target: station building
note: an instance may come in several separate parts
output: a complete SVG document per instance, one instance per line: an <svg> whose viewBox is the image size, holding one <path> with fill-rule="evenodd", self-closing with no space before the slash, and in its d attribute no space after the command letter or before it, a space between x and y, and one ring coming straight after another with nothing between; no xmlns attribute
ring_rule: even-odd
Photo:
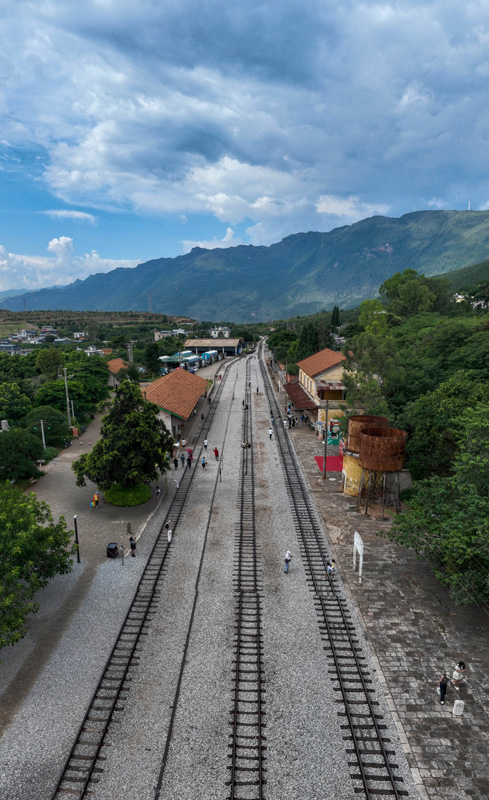
<svg viewBox="0 0 489 800"><path fill-rule="evenodd" d="M157 405L160 410L160 418L164 421L167 428L177 442L184 434L184 427L185 423L193 413L200 398L206 394L208 387L208 381L182 368L178 368L152 382L143 392L146 399Z"/></svg>
<svg viewBox="0 0 489 800"><path fill-rule="evenodd" d="M345 398L345 387L342 380L346 358L342 353L326 348L298 362L299 372L298 380L286 383L284 388L295 410L308 413L312 423L324 423L343 415L338 406Z"/></svg>

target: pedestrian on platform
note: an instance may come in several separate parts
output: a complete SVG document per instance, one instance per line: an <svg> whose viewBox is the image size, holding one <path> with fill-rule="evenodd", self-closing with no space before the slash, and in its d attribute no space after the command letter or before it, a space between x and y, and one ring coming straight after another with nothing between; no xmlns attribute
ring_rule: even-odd
<svg viewBox="0 0 489 800"><path fill-rule="evenodd" d="M284 428L284 430L286 430L288 425L287 419L284 418L283 422Z"/></svg>
<svg viewBox="0 0 489 800"><path fill-rule="evenodd" d="M218 461L219 459L219 452L217 447L214 447L213 451L215 456L215 460Z"/></svg>
<svg viewBox="0 0 489 800"><path fill-rule="evenodd" d="M325 581L327 578L329 582L331 582L334 576L334 568L332 564L328 561L326 566L325 577L324 575Z"/></svg>
<svg viewBox="0 0 489 800"><path fill-rule="evenodd" d="M193 413L195 418L196 414L197 416L197 412L195 408L194 409Z"/></svg>
<svg viewBox="0 0 489 800"><path fill-rule="evenodd" d="M181 441L181 446L184 448L186 445L186 441L187 440L183 439Z"/></svg>
<svg viewBox="0 0 489 800"><path fill-rule="evenodd" d="M187 458L187 464L189 469L191 469L192 462L192 458L190 454L189 454Z"/></svg>
<svg viewBox="0 0 489 800"><path fill-rule="evenodd" d="M136 541L132 535L129 540L130 544L131 556L134 557L135 557L136 545Z"/></svg>
<svg viewBox="0 0 489 800"><path fill-rule="evenodd" d="M185 462L185 454L183 452L180 454L180 458L182 467L183 469Z"/></svg>
<svg viewBox="0 0 489 800"><path fill-rule="evenodd" d="M454 668L452 675L451 683L456 690L459 691L459 687L458 685L459 681L463 679L465 674L466 667L465 662L461 661Z"/></svg>
<svg viewBox="0 0 489 800"><path fill-rule="evenodd" d="M207 450L208 444L208 440L206 439L204 439L204 444L203 442L204 450Z"/></svg>
<svg viewBox="0 0 489 800"><path fill-rule="evenodd" d="M290 550L287 550L285 556L284 562L285 562L284 570L285 574L287 574L289 570L289 565L292 558L292 554Z"/></svg>
<svg viewBox="0 0 489 800"><path fill-rule="evenodd" d="M272 437L273 431L271 426L269 429L269 437L271 441Z"/></svg>
<svg viewBox="0 0 489 800"><path fill-rule="evenodd" d="M159 502L161 494L161 490L158 484L156 487L156 497L157 503Z"/></svg>
<svg viewBox="0 0 489 800"><path fill-rule="evenodd" d="M201 465L202 463L202 468L205 469L206 465L206 460L204 455L202 458Z"/></svg>
<svg viewBox="0 0 489 800"><path fill-rule="evenodd" d="M165 527L167 531L167 538L169 543L171 542L172 538L173 523L169 520L165 523Z"/></svg>
<svg viewBox="0 0 489 800"><path fill-rule="evenodd" d="M201 420L204 421L204 415L202 412L201 416Z"/></svg>
<svg viewBox="0 0 489 800"><path fill-rule="evenodd" d="M178 459L175 457L173 461L175 470L179 469L178 468Z"/></svg>
<svg viewBox="0 0 489 800"><path fill-rule="evenodd" d="M440 698L440 704L444 704L445 701L445 697L449 680L445 672L440 677L438 686L439 690Z"/></svg>

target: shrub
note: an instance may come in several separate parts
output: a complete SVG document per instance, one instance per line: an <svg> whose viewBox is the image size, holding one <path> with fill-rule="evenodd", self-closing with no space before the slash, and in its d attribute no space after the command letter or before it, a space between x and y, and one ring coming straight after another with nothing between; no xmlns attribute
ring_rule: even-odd
<svg viewBox="0 0 489 800"><path fill-rule="evenodd" d="M147 502L151 496L151 490L149 486L145 484L140 484L135 487L125 488L116 483L109 489L104 492L105 501L116 506L136 506Z"/></svg>

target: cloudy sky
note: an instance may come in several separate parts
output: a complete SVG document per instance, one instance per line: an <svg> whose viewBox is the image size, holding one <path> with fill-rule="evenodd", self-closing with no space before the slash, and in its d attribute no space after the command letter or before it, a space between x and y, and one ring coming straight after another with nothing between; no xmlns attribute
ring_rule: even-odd
<svg viewBox="0 0 489 800"><path fill-rule="evenodd" d="M297 231L328 230L376 214L396 216L419 209L489 209L489 4L476 0L395 0L389 3L351 0L244 0L240 5L222 0L69 0L0 0L0 289L35 289L158 257L179 255L196 245L229 247L240 243L269 244Z"/></svg>

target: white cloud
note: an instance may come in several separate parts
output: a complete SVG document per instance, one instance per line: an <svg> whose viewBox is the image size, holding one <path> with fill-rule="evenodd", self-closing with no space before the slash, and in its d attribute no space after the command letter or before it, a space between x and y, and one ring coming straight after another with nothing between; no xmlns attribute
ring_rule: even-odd
<svg viewBox="0 0 489 800"><path fill-rule="evenodd" d="M19 255L7 252L4 246L0 245L0 291L11 289L23 289L30 291L53 285L65 285L77 279L83 279L92 274L107 272L118 267L135 267L140 260L119 260L102 258L95 250L82 256L77 256L74 251L74 244L72 238L62 236L49 241L47 249L51 256L35 256Z"/></svg>
<svg viewBox="0 0 489 800"><path fill-rule="evenodd" d="M489 167L487 86L489 37L489 6L452 0L402 0L382 4L351 0L343 4L316 0L300 6L296 0L250 0L242 7L219 0L157 4L152 0L129 0L117 6L110 0L88 3L81 18L75 5L64 0L33 4L5 0L0 29L2 35L0 120L12 170L20 153L24 170L40 178L59 200L92 209L122 210L192 222L192 214L212 214L226 226L246 221L248 235L266 243L296 230L325 229L375 213L404 212L432 196L450 208L470 194L474 207L486 202ZM66 211L63 218L94 223L95 215Z"/></svg>
<svg viewBox="0 0 489 800"><path fill-rule="evenodd" d="M240 239L234 237L234 230L228 227L226 233L222 240L215 239L208 241L190 241L186 240L182 241L183 251L185 253L190 252L191 248L198 247L206 249L226 248L236 246L244 243Z"/></svg>
<svg viewBox="0 0 489 800"><path fill-rule="evenodd" d="M86 222L93 225L96 224L96 217L89 213L71 210L57 210L53 209L51 210L43 211L42 213L56 219L67 220L72 220L76 222Z"/></svg>

